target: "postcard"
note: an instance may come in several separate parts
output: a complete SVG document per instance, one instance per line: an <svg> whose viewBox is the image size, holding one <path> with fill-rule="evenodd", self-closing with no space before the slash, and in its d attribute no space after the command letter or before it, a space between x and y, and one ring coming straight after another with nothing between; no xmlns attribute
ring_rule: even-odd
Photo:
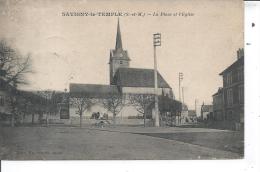
<svg viewBox="0 0 260 172"><path fill-rule="evenodd" d="M0 7L0 156L1 160L189 160L244 159L244 153L244 51L244 2L240 0L177 0L125 1L113 0L83 0L73 1L59 0L55 1L47 0L0 0Z"/></svg>

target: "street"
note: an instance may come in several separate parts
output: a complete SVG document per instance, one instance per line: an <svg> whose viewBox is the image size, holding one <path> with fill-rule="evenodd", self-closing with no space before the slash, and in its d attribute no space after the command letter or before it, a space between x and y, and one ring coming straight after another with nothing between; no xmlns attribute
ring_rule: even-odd
<svg viewBox="0 0 260 172"><path fill-rule="evenodd" d="M209 159L237 159L243 157L243 134L237 132L220 130L196 128L162 128L124 127L120 126L100 128L92 127L82 127L84 128L61 126L51 126L49 127L18 127L14 128L6 127L2 127L0 133L0 159L7 160L28 160L32 159L43 160L54 160L58 159L63 160L67 159L80 160L84 159L89 160L140 160L145 159L149 160L158 159Z"/></svg>

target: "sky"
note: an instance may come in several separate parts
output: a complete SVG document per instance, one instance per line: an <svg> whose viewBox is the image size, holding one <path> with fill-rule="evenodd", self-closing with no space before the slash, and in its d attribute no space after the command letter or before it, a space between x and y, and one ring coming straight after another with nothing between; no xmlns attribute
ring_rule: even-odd
<svg viewBox="0 0 260 172"><path fill-rule="evenodd" d="M22 89L35 90L43 90L47 89L60 90L68 89L70 83L109 84L109 69L108 62L110 49L114 49L116 40L117 16L62 16L62 12L121 12L131 14L137 12L144 12L147 16L125 16L119 17L123 44L123 48L128 51L131 60L130 67L141 68L153 68L153 52L152 35L158 32L162 34L162 46L157 48L157 54L158 70L172 88L176 98L179 98L178 85L178 72L184 73L184 78L181 84L184 89L184 100L190 109L194 109L195 98L198 105L203 103L208 104L212 103L212 96L222 85L222 78L218 74L235 61L237 48L243 48L243 1L239 0L177 0L173 1L167 0L158 1L154 0L149 1L128 1L106 0L95 1L89 0L69 1L63 0L57 1L45 0L0 0L0 38L5 39L23 55L31 53L33 73L28 76L29 85L23 86ZM165 12L178 15L176 16L155 16L146 14ZM179 16L182 12L195 14L189 17Z"/></svg>

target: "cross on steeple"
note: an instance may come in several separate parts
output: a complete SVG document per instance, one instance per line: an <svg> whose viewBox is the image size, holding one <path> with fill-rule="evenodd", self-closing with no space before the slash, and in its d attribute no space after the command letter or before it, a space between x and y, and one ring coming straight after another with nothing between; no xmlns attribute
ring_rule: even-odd
<svg viewBox="0 0 260 172"><path fill-rule="evenodd" d="M118 49L122 50L123 49L121 35L120 28L119 17L118 19L117 28L116 43L115 49L118 50Z"/></svg>

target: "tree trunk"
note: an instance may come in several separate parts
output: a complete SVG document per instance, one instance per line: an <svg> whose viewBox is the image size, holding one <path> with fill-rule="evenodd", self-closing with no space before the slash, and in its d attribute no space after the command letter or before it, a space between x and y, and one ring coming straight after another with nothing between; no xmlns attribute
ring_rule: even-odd
<svg viewBox="0 0 260 172"><path fill-rule="evenodd" d="M113 114L113 123L114 127L116 123L116 117L115 119L116 116L117 115Z"/></svg>
<svg viewBox="0 0 260 172"><path fill-rule="evenodd" d="M26 113L24 111L22 119L22 124L26 123L23 121L25 121L25 117Z"/></svg>
<svg viewBox="0 0 260 172"><path fill-rule="evenodd" d="M49 112L47 112L46 117L46 125L48 128L49 122L48 124L49 116Z"/></svg>
<svg viewBox="0 0 260 172"><path fill-rule="evenodd" d="M11 101L12 105L11 108L12 106L11 119L11 127L14 127L15 123L15 109L14 100L13 99L11 100L12 102Z"/></svg>
<svg viewBox="0 0 260 172"><path fill-rule="evenodd" d="M171 125L169 126L173 127L173 113L171 111Z"/></svg>
<svg viewBox="0 0 260 172"><path fill-rule="evenodd" d="M144 127L146 127L146 112L144 112Z"/></svg>
<svg viewBox="0 0 260 172"><path fill-rule="evenodd" d="M42 124L43 118L43 113L41 111L39 114L39 118L40 124Z"/></svg>
<svg viewBox="0 0 260 172"><path fill-rule="evenodd" d="M34 113L32 113L32 124L34 124Z"/></svg>
<svg viewBox="0 0 260 172"><path fill-rule="evenodd" d="M15 122L14 118L15 114L14 116L14 111L11 116L11 127L14 127L14 120Z"/></svg>
<svg viewBox="0 0 260 172"><path fill-rule="evenodd" d="M80 113L80 129L82 126L82 113Z"/></svg>

